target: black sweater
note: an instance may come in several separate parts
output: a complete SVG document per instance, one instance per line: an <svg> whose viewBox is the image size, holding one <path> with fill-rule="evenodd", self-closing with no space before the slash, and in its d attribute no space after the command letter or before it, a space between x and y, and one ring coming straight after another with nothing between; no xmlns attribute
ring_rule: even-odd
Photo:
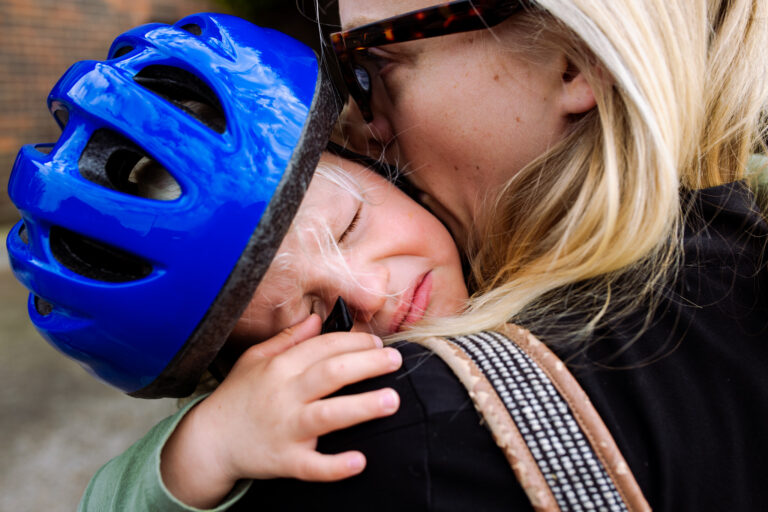
<svg viewBox="0 0 768 512"><path fill-rule="evenodd" d="M577 363L572 370L609 428L652 508L658 511L737 511L764 510L768 503L768 274L763 260L768 228L741 183L702 190L688 198L697 213L686 227L683 267L656 310L651 326L608 367L590 361L603 361L635 336L645 311L599 331L599 342L583 358L560 352L561 357ZM256 482L235 510L445 510L468 511L532 509L507 462L474 409L465 390L439 358L412 344L401 345L404 367L396 373L349 387L348 392L392 386L401 394L401 408L397 414L324 437L319 449L329 453L358 448L369 458L366 470L357 477L330 484L283 480Z"/></svg>

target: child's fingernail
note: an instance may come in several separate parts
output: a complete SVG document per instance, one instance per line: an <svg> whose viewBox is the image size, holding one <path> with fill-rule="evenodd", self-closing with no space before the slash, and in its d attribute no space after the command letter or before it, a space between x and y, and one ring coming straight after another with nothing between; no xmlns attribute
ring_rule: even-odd
<svg viewBox="0 0 768 512"><path fill-rule="evenodd" d="M347 462L349 469L357 471L361 470L364 467L365 461L361 454L356 454L348 458Z"/></svg>
<svg viewBox="0 0 768 512"><path fill-rule="evenodd" d="M388 356L392 364L398 367L401 365L402 361L402 357L399 351L395 349L388 349Z"/></svg>
<svg viewBox="0 0 768 512"><path fill-rule="evenodd" d="M374 342L377 348L382 348L383 346L383 342L381 338L375 335L373 336Z"/></svg>
<svg viewBox="0 0 768 512"><path fill-rule="evenodd" d="M380 404L384 410L389 411L395 410L398 406L399 398L396 392L392 389L383 391L380 400Z"/></svg>

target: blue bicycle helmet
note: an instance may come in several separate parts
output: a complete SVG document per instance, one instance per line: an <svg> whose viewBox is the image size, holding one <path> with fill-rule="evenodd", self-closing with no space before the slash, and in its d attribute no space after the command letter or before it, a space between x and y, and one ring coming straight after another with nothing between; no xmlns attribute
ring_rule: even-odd
<svg viewBox="0 0 768 512"><path fill-rule="evenodd" d="M7 244L14 275L31 291L28 307L33 324L50 343L104 381L136 397L175 397L188 395L220 349L251 298L289 226L308 185L337 115L337 100L312 50L278 31L260 28L233 16L198 13L173 25L149 24L129 31L115 39L106 61L82 61L71 67L53 88L47 104L63 130L56 144L23 146L16 160L7 190L23 219L9 233ZM160 172L175 194L159 198L142 191L135 172L148 167Z"/></svg>

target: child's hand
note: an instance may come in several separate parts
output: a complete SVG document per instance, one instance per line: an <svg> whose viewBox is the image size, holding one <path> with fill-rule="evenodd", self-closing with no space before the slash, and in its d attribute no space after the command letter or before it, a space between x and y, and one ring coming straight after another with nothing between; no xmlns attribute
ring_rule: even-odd
<svg viewBox="0 0 768 512"><path fill-rule="evenodd" d="M381 348L381 341L372 335L360 333L332 333L320 336L320 317L313 316L265 342L249 348L240 358L222 384L208 397L187 414L167 443L162 453L161 471L164 482L173 495L185 503L199 507L210 507L219 503L238 479L288 477L319 481L334 481L352 476L364 470L365 459L362 453L353 451L332 455L321 454L315 451L318 436L369 420L393 414L399 406L399 397L393 389L385 389L354 395L323 398L346 385L396 370L401 364L400 353L391 348Z"/></svg>

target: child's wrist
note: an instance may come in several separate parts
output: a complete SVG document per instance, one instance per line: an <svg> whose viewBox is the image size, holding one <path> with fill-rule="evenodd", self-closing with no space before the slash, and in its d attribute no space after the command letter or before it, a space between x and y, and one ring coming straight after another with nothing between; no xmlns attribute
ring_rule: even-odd
<svg viewBox="0 0 768 512"><path fill-rule="evenodd" d="M207 424L205 400L188 412L166 443L161 454L161 476L166 487L173 496L185 504L200 508L212 508L219 504L231 490L238 480L220 459L221 451L218 447L218 439L210 434L215 431Z"/></svg>

